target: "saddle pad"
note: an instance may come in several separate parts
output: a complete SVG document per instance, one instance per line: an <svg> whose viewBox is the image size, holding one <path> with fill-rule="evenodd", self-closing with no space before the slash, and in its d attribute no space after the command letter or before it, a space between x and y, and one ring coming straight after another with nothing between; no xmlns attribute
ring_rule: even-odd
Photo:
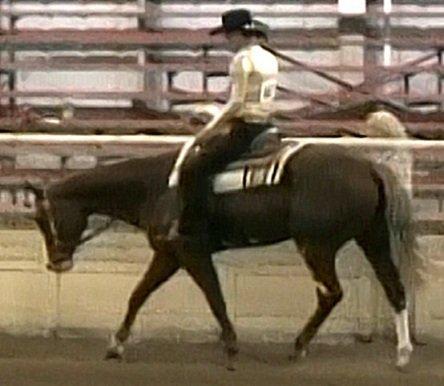
<svg viewBox="0 0 444 386"><path fill-rule="evenodd" d="M247 160L236 161L227 166L226 170L214 176L213 181L213 192L219 194L256 187L264 185L275 185L280 183L284 170L286 164L291 157L305 145L303 142L298 144L291 144L279 149L275 152L267 157L251 160Z"/></svg>

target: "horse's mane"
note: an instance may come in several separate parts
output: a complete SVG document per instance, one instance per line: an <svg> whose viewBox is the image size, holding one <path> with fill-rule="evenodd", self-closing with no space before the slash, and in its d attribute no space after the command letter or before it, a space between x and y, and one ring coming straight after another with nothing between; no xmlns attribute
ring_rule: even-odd
<svg viewBox="0 0 444 386"><path fill-rule="evenodd" d="M98 166L97 168L75 173L53 184L48 191L49 195L53 197L70 198L83 197L90 196L95 197L124 194L129 190L145 190L149 184L151 190L160 191L166 188L167 184L167 179L176 157L177 150L175 149L151 156L131 159L109 165ZM154 183L159 186L153 187Z"/></svg>

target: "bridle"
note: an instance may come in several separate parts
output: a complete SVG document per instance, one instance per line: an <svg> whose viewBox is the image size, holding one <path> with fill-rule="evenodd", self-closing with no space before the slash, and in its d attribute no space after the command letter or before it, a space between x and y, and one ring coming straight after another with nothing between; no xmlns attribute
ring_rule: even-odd
<svg viewBox="0 0 444 386"><path fill-rule="evenodd" d="M57 229L55 225L55 221L49 200L46 195L46 193L43 189L42 195L36 195L37 200L36 204L37 210L35 219L45 238L48 248L51 249L51 253L50 264L58 264L72 260L72 255L75 249L99 235L109 228L114 220L110 219L105 224L93 230L76 242L60 240L57 234Z"/></svg>

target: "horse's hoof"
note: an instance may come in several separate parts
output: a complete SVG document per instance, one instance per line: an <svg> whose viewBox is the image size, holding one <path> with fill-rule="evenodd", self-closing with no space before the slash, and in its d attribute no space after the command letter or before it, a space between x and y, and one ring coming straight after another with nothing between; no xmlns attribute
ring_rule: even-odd
<svg viewBox="0 0 444 386"><path fill-rule="evenodd" d="M306 357L308 354L308 349L306 348L302 348L304 349L299 349L295 350L295 352L288 357L289 361L291 362L295 362Z"/></svg>
<svg viewBox="0 0 444 386"><path fill-rule="evenodd" d="M227 361L226 369L229 371L234 371L236 370L235 365L235 361L236 361L239 350L236 344L229 344L229 346L225 348L225 352Z"/></svg>
<svg viewBox="0 0 444 386"><path fill-rule="evenodd" d="M107 361L111 360L115 360L120 362L123 361L123 357L122 354L117 351L113 349L109 349L106 353L104 360L108 360Z"/></svg>
<svg viewBox="0 0 444 386"><path fill-rule="evenodd" d="M399 348L397 357L396 368L399 370L404 370L407 364L409 363L412 350L410 347L404 347L400 349Z"/></svg>
<svg viewBox="0 0 444 386"><path fill-rule="evenodd" d="M371 334L355 334L354 337L356 342L361 343L367 343L365 344L372 343L373 341L373 334L369 333Z"/></svg>
<svg viewBox="0 0 444 386"><path fill-rule="evenodd" d="M107 360L115 360L122 361L123 359L124 347L120 340L118 340L114 334L110 336L110 343L109 345L104 359Z"/></svg>

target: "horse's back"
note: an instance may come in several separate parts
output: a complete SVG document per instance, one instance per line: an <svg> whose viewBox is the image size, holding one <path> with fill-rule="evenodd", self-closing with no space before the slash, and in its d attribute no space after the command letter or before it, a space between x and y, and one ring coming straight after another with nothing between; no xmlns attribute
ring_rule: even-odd
<svg viewBox="0 0 444 386"><path fill-rule="evenodd" d="M371 162L365 158L357 157L352 154L343 147L336 145L307 145L292 157L287 165L283 183L288 184L291 198L291 225L293 232L318 238L329 237L339 228L346 238L354 234L365 227L372 219L379 205L379 188Z"/></svg>

